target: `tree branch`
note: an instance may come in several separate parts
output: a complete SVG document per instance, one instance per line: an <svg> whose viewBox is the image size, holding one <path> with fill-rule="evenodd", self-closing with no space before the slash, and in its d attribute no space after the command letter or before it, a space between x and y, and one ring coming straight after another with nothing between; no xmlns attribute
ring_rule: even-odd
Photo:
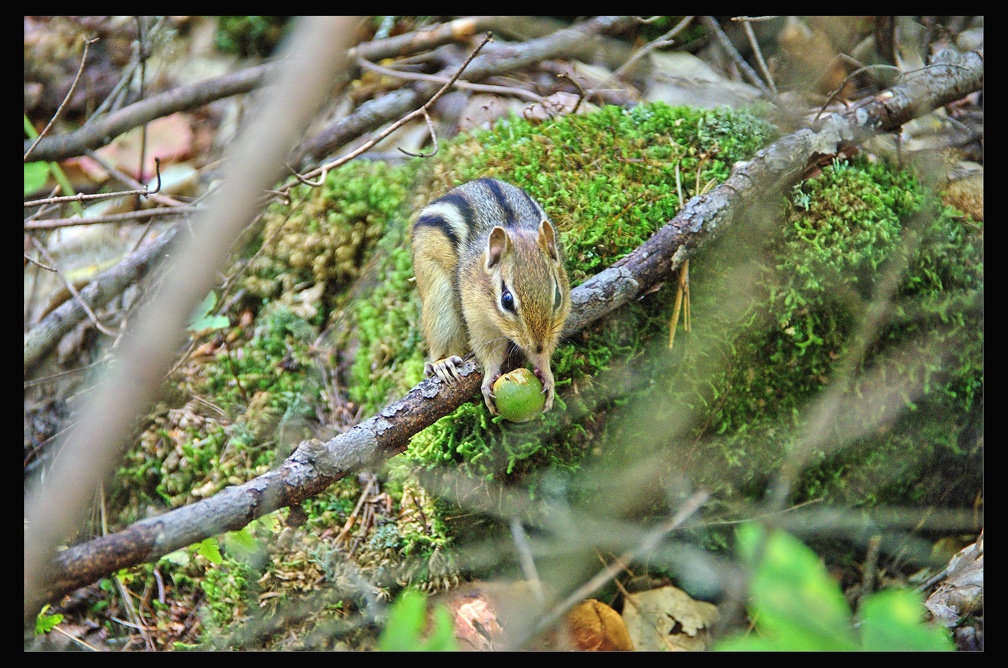
<svg viewBox="0 0 1008 668"><path fill-rule="evenodd" d="M164 256L165 250L177 234L178 228L177 224L151 243L131 254L123 261L101 273L80 291L81 300L68 300L52 311L24 335L24 373L26 378L41 359L56 347L62 337L88 315L81 301L93 309L100 308L125 289L148 274Z"/></svg>
<svg viewBox="0 0 1008 668"><path fill-rule="evenodd" d="M261 85L272 64L265 64L194 84L173 89L135 103L94 121L73 132L43 138L35 147L30 156L26 156L25 161L58 161L83 154L87 150L102 147L122 133L155 119L175 112L189 110L219 99L248 92ZM29 149L31 140L25 140L25 152Z"/></svg>

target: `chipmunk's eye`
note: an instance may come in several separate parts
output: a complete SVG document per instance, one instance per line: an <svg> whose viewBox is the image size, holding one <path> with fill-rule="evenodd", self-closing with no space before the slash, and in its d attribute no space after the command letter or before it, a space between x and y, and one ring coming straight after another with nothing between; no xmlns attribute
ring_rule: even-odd
<svg viewBox="0 0 1008 668"><path fill-rule="evenodd" d="M562 295L558 283L555 283L554 309L555 310L560 308L562 301Z"/></svg>
<svg viewBox="0 0 1008 668"><path fill-rule="evenodd" d="M516 312L513 295L502 282L502 289L500 301L502 308L516 314Z"/></svg>

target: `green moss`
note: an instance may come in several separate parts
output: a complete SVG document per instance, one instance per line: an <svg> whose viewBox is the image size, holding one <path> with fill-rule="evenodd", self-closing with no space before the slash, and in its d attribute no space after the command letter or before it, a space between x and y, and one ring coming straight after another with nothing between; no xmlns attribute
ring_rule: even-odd
<svg viewBox="0 0 1008 668"><path fill-rule="evenodd" d="M243 621L244 616L254 604L255 584L255 574L247 564L225 556L222 563L209 567L200 584L206 596L206 604L213 627L224 628Z"/></svg>
<svg viewBox="0 0 1008 668"><path fill-rule="evenodd" d="M325 381L320 376L318 341L323 326L339 303L350 300L347 294L370 257L390 218L399 212L411 170L361 160L329 173L322 188L295 187L289 206L272 205L248 245L248 260L240 259L234 268L245 298L229 301L229 321L239 325L210 335L200 342L210 351L178 370L174 394L185 405L163 405L152 414L150 427L141 434L139 447L127 454L120 472L123 525L137 519L128 509L164 505L176 507L210 495L230 484L240 484L276 466L300 440L315 435L312 426L323 402Z"/></svg>
<svg viewBox="0 0 1008 668"><path fill-rule="evenodd" d="M618 470L646 455L676 462L665 473L688 470L693 481L729 498L761 499L769 480L790 453L805 443L823 393L841 381L848 415L834 421L795 491L795 499L827 497L850 504L907 503L941 493L936 479L926 483L928 467L940 459L967 475L979 455L956 446L975 419L975 399L982 394L982 240L980 226L946 209L909 173L859 160L853 164L837 163L796 189L781 218L757 234L743 228L725 236L696 255L691 268L693 332L680 335L675 351L665 350L673 293L669 288L630 305L559 348L553 359L559 389L557 408L541 420L524 426L492 420L479 401L466 405L415 437L405 459L429 467L446 466L490 480L502 474L513 479L557 467L574 470L601 454L600 466ZM434 193L481 174L501 175L533 192L541 174L550 174L552 183L535 193L564 232L571 276L585 276L627 253L674 213L675 195L657 196L651 220L629 205L648 186L648 161L625 147L608 149L615 155L628 155L626 170L636 170L633 183L618 176L567 184L563 164L583 173L587 165L554 147L574 145L593 128L607 128L606 137L619 136L620 121L653 132L653 123L688 118L714 138L712 115L658 107L655 113L624 114L613 109L539 128L515 119L487 133L443 149L452 172L437 164L427 166L434 181L450 179ZM879 322L865 334L861 328L891 279L896 293ZM700 186L724 173L685 158L706 151L688 143L695 150L668 149L700 172ZM578 190L577 216L549 209L570 189ZM495 156L537 166L534 179L493 163ZM645 232L623 235L611 232L614 221L636 221ZM463 153L466 142L481 142L484 151ZM738 128L763 127L743 115ZM854 344L864 355L848 362ZM410 351L419 375L417 347ZM760 144L737 142L750 151Z"/></svg>
<svg viewBox="0 0 1008 668"><path fill-rule="evenodd" d="M252 294L264 300L281 299L290 305L311 311L309 321L321 326L339 298L358 277L391 219L398 215L404 199L410 169L390 167L384 163L359 161L350 163L328 174L322 188L299 185L291 191L292 205L273 204L265 216L260 232L250 245L256 252L249 262L243 278L243 285ZM314 287L322 294L316 295L307 290Z"/></svg>
<svg viewBox="0 0 1008 668"><path fill-rule="evenodd" d="M658 103L627 110L609 106L591 114L564 117L539 125L512 116L489 130L442 145L438 157L423 164L414 187L413 211L457 184L483 176L496 176L521 186L540 202L562 233L568 270L574 285L634 250L678 211L677 171L685 199L727 176L733 162L748 156L775 136L771 125L743 112L708 111L671 107ZM594 378L615 357L633 356L649 338L666 328L671 300L663 300L656 311L653 305L631 305L618 318L600 323L557 351L553 364L561 393L557 408L543 419L526 425L508 425L490 417L481 403L468 404L414 438L406 459L431 467L450 462L479 477L526 474L545 467L578 467L601 395L618 401L619 390ZM420 381L425 353L419 330L419 303L411 284L412 272L405 219L402 226L391 226L378 246L375 274L385 277L368 296L359 296L353 325L360 343L353 364L349 396L372 414Z"/></svg>
<svg viewBox="0 0 1008 668"><path fill-rule="evenodd" d="M217 19L216 45L223 51L244 56L270 56L287 31L290 17L282 16L222 16Z"/></svg>
<svg viewBox="0 0 1008 668"><path fill-rule="evenodd" d="M606 429L607 439L620 444L606 459L613 467L648 456L672 463L668 472L687 471L692 481L726 498L762 499L768 481L792 453L811 457L792 500L824 497L847 504L912 503L950 497L932 471L939 460L963 473L962 502L969 502L982 476L982 454L956 445L976 421L976 400L982 393L982 235L978 225L945 208L908 173L862 161L831 166L819 177L803 183L786 208L778 231L768 238L736 229L699 253L691 263L694 331L676 340L680 353L671 356L655 347L633 368L643 389L627 397L630 407ZM811 426L839 404L838 408L818 430ZM822 402L828 391L837 403Z"/></svg>

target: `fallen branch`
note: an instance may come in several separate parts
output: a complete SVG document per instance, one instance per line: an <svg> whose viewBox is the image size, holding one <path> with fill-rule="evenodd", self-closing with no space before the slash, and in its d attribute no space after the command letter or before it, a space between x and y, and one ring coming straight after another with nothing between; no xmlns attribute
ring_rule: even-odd
<svg viewBox="0 0 1008 668"><path fill-rule="evenodd" d="M842 114L829 115L817 129L803 129L781 139L757 153L752 160L735 166L728 180L705 195L692 198L677 215L634 252L572 290L573 310L564 334L574 333L603 315L646 293L726 225L737 224L779 207L779 195L794 183L813 157L835 154L842 145L862 141L876 133L896 130L902 123L983 88L983 53L964 54L939 54L934 64L910 76L907 81ZM302 442L292 455L278 468L241 485L229 487L208 499L138 522L117 533L100 537L56 553L35 606L123 568L155 560L170 552L215 535L242 527L252 520L286 506L296 505L352 472L372 467L405 450L412 436L473 398L483 378L470 357L461 368L462 381L449 387L436 378L423 380L403 398L376 415L324 443L316 440Z"/></svg>
<svg viewBox="0 0 1008 668"><path fill-rule="evenodd" d="M100 308L132 284L140 280L151 271L164 256L164 251L178 233L177 225L161 235L151 243L131 254L124 260L99 275L80 291L80 300L68 300L51 312L24 335L24 373L26 378L42 358L44 358L75 325L87 316L87 312L81 302L93 309Z"/></svg>
<svg viewBox="0 0 1008 668"><path fill-rule="evenodd" d="M99 148L107 144L115 137L129 130L166 115L199 107L219 99L248 92L260 86L273 65L265 64L190 85L173 89L132 104L84 126L73 132L43 138L25 158L25 162L40 161L58 161L83 154L86 150ZM25 152L29 150L31 140L25 140Z"/></svg>

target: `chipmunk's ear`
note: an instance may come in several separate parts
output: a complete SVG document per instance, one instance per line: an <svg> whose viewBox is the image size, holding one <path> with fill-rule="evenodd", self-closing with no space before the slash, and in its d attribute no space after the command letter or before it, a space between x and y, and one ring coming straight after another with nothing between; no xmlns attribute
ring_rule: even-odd
<svg viewBox="0 0 1008 668"><path fill-rule="evenodd" d="M538 244L549 256L554 262L559 261L559 256L556 244L556 236L554 228L547 219L543 219L539 226L538 239Z"/></svg>
<svg viewBox="0 0 1008 668"><path fill-rule="evenodd" d="M486 269L491 269L499 263L504 254L508 252L511 243L506 231L503 227L496 226L491 231L488 239Z"/></svg>

